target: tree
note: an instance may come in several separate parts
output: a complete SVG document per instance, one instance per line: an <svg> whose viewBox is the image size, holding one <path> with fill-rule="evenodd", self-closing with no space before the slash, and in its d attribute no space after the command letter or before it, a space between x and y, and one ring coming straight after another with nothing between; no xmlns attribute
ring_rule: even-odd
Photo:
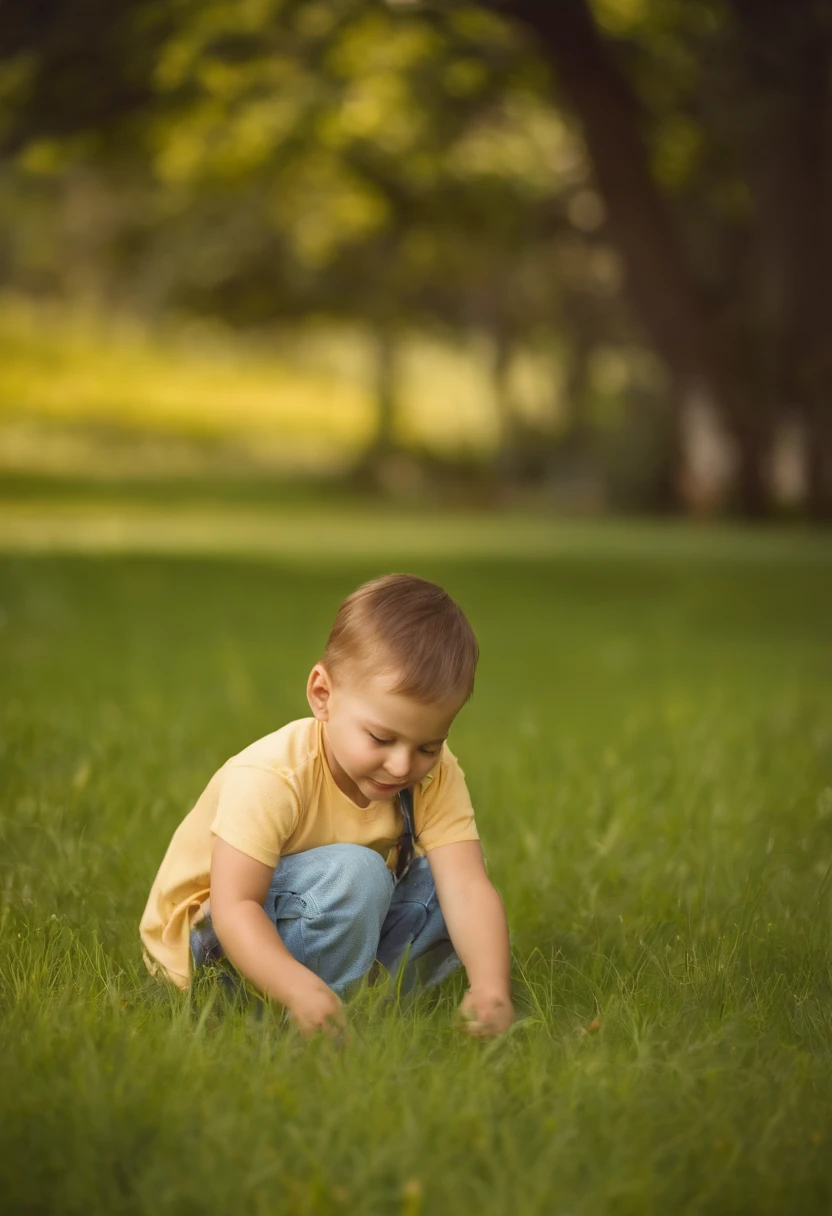
<svg viewBox="0 0 832 1216"><path fill-rule="evenodd" d="M748 115L749 174L754 187L758 260L758 332L764 375L759 383L763 407L773 412L790 405L801 417L809 439L808 478L809 502L814 515L832 517L832 238L828 229L832 204L832 5L814 0L798 0L785 6L773 0L731 0L742 38L742 62L747 86L756 103Z"/></svg>
<svg viewBox="0 0 832 1216"><path fill-rule="evenodd" d="M378 452L396 439L396 348L401 330L416 325L455 335L473 330L489 335L507 443L514 427L506 369L530 334L545 328L554 349L572 351L572 391L588 403L594 350L603 342L623 348L638 334L614 287L597 288L592 267L612 241L620 253L643 342L660 354L672 383L675 483L679 492L687 411L703 395L717 409L740 454L739 493L746 514L763 515L770 502L765 469L775 431L789 411L798 414L811 437L809 466L812 510L830 509L830 240L825 230L830 178L830 0L652 0L636 5L623 0L462 0L440 5L359 0L181 0L174 6L155 0L43 0L9 14L0 30L0 154L52 166L53 196L45 186L39 200L44 215L73 191L100 199L103 219L85 253L59 241L65 259L87 257L92 269L150 313L175 304L244 325L319 313L360 319L377 341ZM542 140L531 159L521 145L547 124L569 137ZM576 433L590 434L586 408L572 418ZM580 198L594 200L588 226L578 219Z"/></svg>
<svg viewBox="0 0 832 1216"><path fill-rule="evenodd" d="M672 373L678 421L691 394L703 389L719 409L738 444L740 455L740 496L745 514L763 515L769 505L764 473L774 420L792 403L798 404L811 436L811 505L816 514L829 513L832 496L829 421L832 374L828 357L830 244L822 218L829 214L830 143L829 131L832 30L829 0L802 0L786 6L775 0L737 0L728 7L704 1L685 8L709 19L703 23L711 57L724 74L717 89L724 98L743 67L752 96L735 125L734 157L741 168L750 146L757 149L757 172L746 176L753 209L741 274L721 281L722 305L715 308L682 238L678 218L650 163L646 135L650 120L622 63L621 47L603 35L587 0L512 0L499 8L529 28L553 63L562 86L580 120L613 235L625 263L628 289L648 336ZM766 268L765 308L755 307L751 266L757 257ZM774 121L774 148L761 157L762 135ZM714 85L714 71L702 72L700 86ZM721 144L725 133L709 129L706 138ZM678 16L683 8L669 4L663 6Z"/></svg>

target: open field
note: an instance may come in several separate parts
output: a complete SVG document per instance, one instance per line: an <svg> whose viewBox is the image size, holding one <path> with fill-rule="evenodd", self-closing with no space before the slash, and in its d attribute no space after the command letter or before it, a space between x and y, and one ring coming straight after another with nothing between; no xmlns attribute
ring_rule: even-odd
<svg viewBox="0 0 832 1216"><path fill-rule="evenodd" d="M91 476L226 475L229 469L332 474L350 465L372 438L377 424L375 351L369 334L356 327L311 322L243 337L219 325L173 322L153 329L128 315L75 305L48 304L0 293L0 470ZM414 334L402 338L397 365L398 440L437 452L489 453L497 440L498 415L490 369L491 352L474 341L449 344ZM517 360L515 394L527 412L552 415L553 372L527 358Z"/></svg>
<svg viewBox="0 0 832 1216"><path fill-rule="evenodd" d="M828 1213L832 1200L832 563L823 537L622 526L572 527L466 517L372 518L366 510L230 511L77 505L86 523L55 503L4 503L0 531L0 827L0 1205L6 1213L400 1213L404 1216L680 1213ZM301 1042L270 1018L225 1007L209 985L190 997L160 988L144 973L136 928L151 881L173 829L220 762L253 739L306 712L302 688L340 598L366 577L399 566L443 582L469 611L484 650L477 690L450 739L468 775L490 868L512 921L518 1026L490 1045L461 1038L452 1021L459 981L399 1012L369 994L351 1010L351 1046ZM126 510L129 519L102 541L100 528Z"/></svg>

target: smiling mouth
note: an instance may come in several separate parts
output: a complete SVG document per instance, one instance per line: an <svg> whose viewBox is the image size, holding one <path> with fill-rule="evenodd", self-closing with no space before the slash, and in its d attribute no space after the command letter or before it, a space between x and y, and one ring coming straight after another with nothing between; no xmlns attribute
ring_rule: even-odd
<svg viewBox="0 0 832 1216"><path fill-rule="evenodd" d="M371 782L378 788L388 790L393 790L401 788L401 783L390 783L392 784L383 783L376 781Z"/></svg>

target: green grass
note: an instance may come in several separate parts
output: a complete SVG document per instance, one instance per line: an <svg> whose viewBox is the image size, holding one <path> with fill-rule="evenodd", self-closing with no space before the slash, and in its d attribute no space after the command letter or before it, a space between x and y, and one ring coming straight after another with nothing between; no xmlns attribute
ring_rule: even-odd
<svg viewBox="0 0 832 1216"><path fill-rule="evenodd" d="M0 564L2 842L0 884L0 1202L7 1213L222 1213L583 1214L828 1212L832 1203L832 568L826 548L744 535L623 530L577 530L568 544L496 557L472 541L475 556L391 558L385 548L302 565L277 557L7 553ZM136 924L170 834L219 763L254 738L305 712L303 686L339 599L362 579L400 564L445 583L469 610L484 651L475 698L454 727L452 743L468 774L492 876L510 911L519 1025L490 1045L462 1038L452 1022L459 981L399 1012L368 993L351 1011L351 1046L301 1042L271 1018L224 1006L209 984L190 997L154 985L140 962Z"/></svg>

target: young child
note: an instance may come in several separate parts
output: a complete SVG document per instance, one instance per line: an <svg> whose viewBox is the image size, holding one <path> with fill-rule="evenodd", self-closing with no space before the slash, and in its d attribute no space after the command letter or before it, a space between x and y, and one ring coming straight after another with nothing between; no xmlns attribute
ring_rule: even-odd
<svg viewBox="0 0 832 1216"><path fill-rule="evenodd" d="M395 574L364 584L341 604L322 658L310 672L306 693L313 717L294 721L245 748L218 771L174 835L158 873L140 924L146 960L151 972L187 989L194 968L224 956L262 992L286 1007L302 1032L339 1031L345 1022L341 998L374 967L383 966L404 989L437 982L463 963L469 986L459 1010L469 1033L482 1036L500 1034L512 1024L509 936L503 903L487 876L464 775L445 742L454 719L472 693L479 647L463 612L440 586L415 577Z"/></svg>

